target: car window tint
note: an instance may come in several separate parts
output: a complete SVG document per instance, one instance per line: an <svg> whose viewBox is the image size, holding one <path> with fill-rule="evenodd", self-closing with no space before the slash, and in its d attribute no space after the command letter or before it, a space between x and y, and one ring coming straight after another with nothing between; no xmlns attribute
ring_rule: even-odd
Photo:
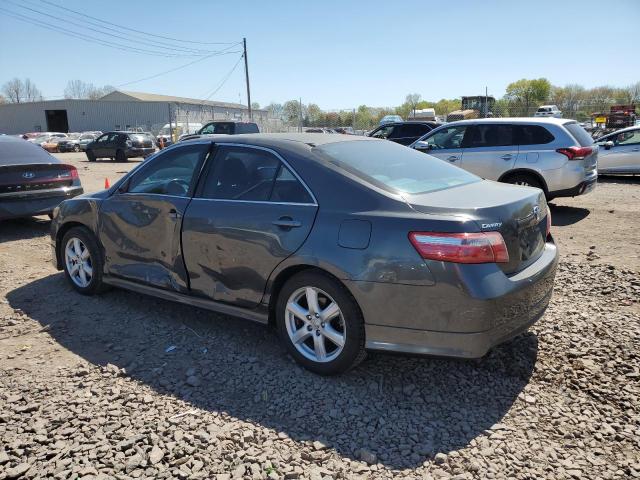
<svg viewBox="0 0 640 480"><path fill-rule="evenodd" d="M134 175L129 185L128 192L133 193L161 194L177 196L187 196L196 168L209 151L209 144L197 144L195 145L187 145L167 150L151 160L141 171Z"/></svg>
<svg viewBox="0 0 640 480"><path fill-rule="evenodd" d="M271 195L272 187L281 162L272 154L261 149L238 147L223 147L219 149L205 181L201 196L205 198L253 201L268 201Z"/></svg>
<svg viewBox="0 0 640 480"><path fill-rule="evenodd" d="M421 136L425 134L431 130L431 128L425 125L421 124L405 124L399 127L400 131L398 137L417 137Z"/></svg>
<svg viewBox="0 0 640 480"><path fill-rule="evenodd" d="M571 122L563 124L571 134L578 142L580 146L591 146L593 143L593 138L587 133L585 129L575 122Z"/></svg>
<svg viewBox="0 0 640 480"><path fill-rule="evenodd" d="M518 142L519 145L533 145L546 144L552 142L556 138L545 128L538 125L521 125L516 127Z"/></svg>
<svg viewBox="0 0 640 480"><path fill-rule="evenodd" d="M276 202L299 203L313 203L313 200L304 186L293 174L286 166L282 165L276 178L270 200Z"/></svg>
<svg viewBox="0 0 640 480"><path fill-rule="evenodd" d="M430 136L421 140L431 145L431 150L456 149L461 148L466 129L464 126L455 126L453 127L443 128Z"/></svg>
<svg viewBox="0 0 640 480"><path fill-rule="evenodd" d="M388 126L383 126L381 127L371 135L372 137L376 138L387 139L392 133L394 129L394 125L386 125Z"/></svg>
<svg viewBox="0 0 640 480"><path fill-rule="evenodd" d="M514 136L514 129L512 125L504 124L477 124L473 126L470 137L467 144L467 147L472 148L487 147L510 146L516 144Z"/></svg>

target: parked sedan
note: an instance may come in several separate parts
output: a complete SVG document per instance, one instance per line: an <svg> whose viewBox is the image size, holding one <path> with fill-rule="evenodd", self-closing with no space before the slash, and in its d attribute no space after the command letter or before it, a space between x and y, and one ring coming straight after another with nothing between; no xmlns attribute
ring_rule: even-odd
<svg viewBox="0 0 640 480"><path fill-rule="evenodd" d="M59 151L58 148L58 143L63 140L66 140L66 137L51 137L47 139L47 140L40 144L42 148L51 153L55 153Z"/></svg>
<svg viewBox="0 0 640 480"><path fill-rule="evenodd" d="M75 167L64 164L38 146L18 138L3 135L0 139L0 220L36 215L51 214L56 206L64 200L84 193Z"/></svg>
<svg viewBox="0 0 640 480"><path fill-rule="evenodd" d="M86 147L86 156L89 161L94 161L99 158L109 158L118 162L126 162L129 158L136 157L140 157L145 158L156 151L153 137L149 134L141 132L116 131L105 133L90 143Z"/></svg>
<svg viewBox="0 0 640 480"><path fill-rule="evenodd" d="M84 133L80 134L79 133L75 134L70 134L68 138L59 140L57 145L58 149L58 152L78 152L83 149L82 146L86 147L86 145L97 138L99 136L97 134L89 133Z"/></svg>
<svg viewBox="0 0 640 480"><path fill-rule="evenodd" d="M487 179L539 188L543 190L548 199L587 194L595 188L597 179L598 149L590 135L575 121L550 118L502 118L498 119L480 119L452 122L433 130L416 142L411 147L437 157Z"/></svg>
<svg viewBox="0 0 640 480"><path fill-rule="evenodd" d="M289 353L304 367L321 374L335 374L351 368L364 358L366 349L472 358L482 356L492 347L527 329L543 314L551 296L558 254L549 232L550 216L541 190L486 181L459 168L391 142L353 136L306 134L264 134L260 135L214 136L191 140L167 148L126 175L110 189L64 202L56 212L51 229L54 264L80 294L94 294L111 285L265 323L274 322Z"/></svg>
<svg viewBox="0 0 640 480"><path fill-rule="evenodd" d="M640 173L640 127L635 126L617 131L608 135L598 138L596 142L600 148L599 152L598 171L601 174L636 174Z"/></svg>

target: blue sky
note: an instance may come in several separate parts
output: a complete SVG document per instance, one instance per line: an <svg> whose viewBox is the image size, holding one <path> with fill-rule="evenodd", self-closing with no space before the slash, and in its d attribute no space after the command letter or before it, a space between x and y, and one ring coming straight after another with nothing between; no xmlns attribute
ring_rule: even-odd
<svg viewBox="0 0 640 480"><path fill-rule="evenodd" d="M392 106L402 103L406 94L416 92L429 101L483 93L486 85L490 94L501 97L507 84L521 78L547 77L553 84L579 83L587 87L608 84L622 87L640 80L638 33L640 26L640 0L610 0L606 2L589 0L481 1L346 1L197 1L180 2L159 0L113 1L47 0L120 25L175 38L207 42L232 42L247 37L252 99L263 105L299 97L328 109L351 108L361 105ZM61 96L68 80L79 79L96 84L120 85L187 63L192 58L161 58L95 45L10 18L0 11L0 84L14 77L31 78L47 98ZM217 87L239 59L239 53L210 58L179 71L121 88L131 90L203 98ZM95 37L95 33L19 8L16 3L82 23L81 19L57 10L39 0L3 0L0 7ZM212 99L224 101L246 101L242 63ZM618 36L614 45L606 44L613 25L625 25L618 32L630 39L625 43ZM222 48L211 44L202 48Z"/></svg>

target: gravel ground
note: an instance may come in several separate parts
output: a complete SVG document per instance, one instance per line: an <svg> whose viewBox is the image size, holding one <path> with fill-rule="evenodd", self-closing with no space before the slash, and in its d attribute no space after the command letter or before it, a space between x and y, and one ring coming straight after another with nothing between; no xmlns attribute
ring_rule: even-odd
<svg viewBox="0 0 640 480"><path fill-rule="evenodd" d="M587 197L554 201L554 230L562 255L553 299L547 313L529 332L497 348L478 362L373 354L354 371L336 378L318 377L297 367L279 345L274 332L267 327L115 289L97 298L78 296L50 264L47 220L38 218L0 224L0 478L336 478L640 478L640 242L640 180L607 180ZM112 181L135 164L85 163L79 156L59 155L78 166L87 191L99 189L108 175Z"/></svg>

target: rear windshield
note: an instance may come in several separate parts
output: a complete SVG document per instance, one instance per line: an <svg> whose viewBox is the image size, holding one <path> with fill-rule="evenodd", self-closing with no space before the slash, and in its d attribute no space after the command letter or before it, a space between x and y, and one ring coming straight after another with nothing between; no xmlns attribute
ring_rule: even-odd
<svg viewBox="0 0 640 480"><path fill-rule="evenodd" d="M593 143L593 139L585 129L575 122L565 123L564 125L578 142L582 147L591 146Z"/></svg>
<svg viewBox="0 0 640 480"><path fill-rule="evenodd" d="M0 166L9 165L35 163L58 163L58 160L51 156L43 149L36 145L23 140L3 139L0 143Z"/></svg>
<svg viewBox="0 0 640 480"><path fill-rule="evenodd" d="M418 194L425 193L479 181L479 177L431 156L389 141L346 141L348 142L331 143L315 147L313 151L332 164L377 187L396 193Z"/></svg>

